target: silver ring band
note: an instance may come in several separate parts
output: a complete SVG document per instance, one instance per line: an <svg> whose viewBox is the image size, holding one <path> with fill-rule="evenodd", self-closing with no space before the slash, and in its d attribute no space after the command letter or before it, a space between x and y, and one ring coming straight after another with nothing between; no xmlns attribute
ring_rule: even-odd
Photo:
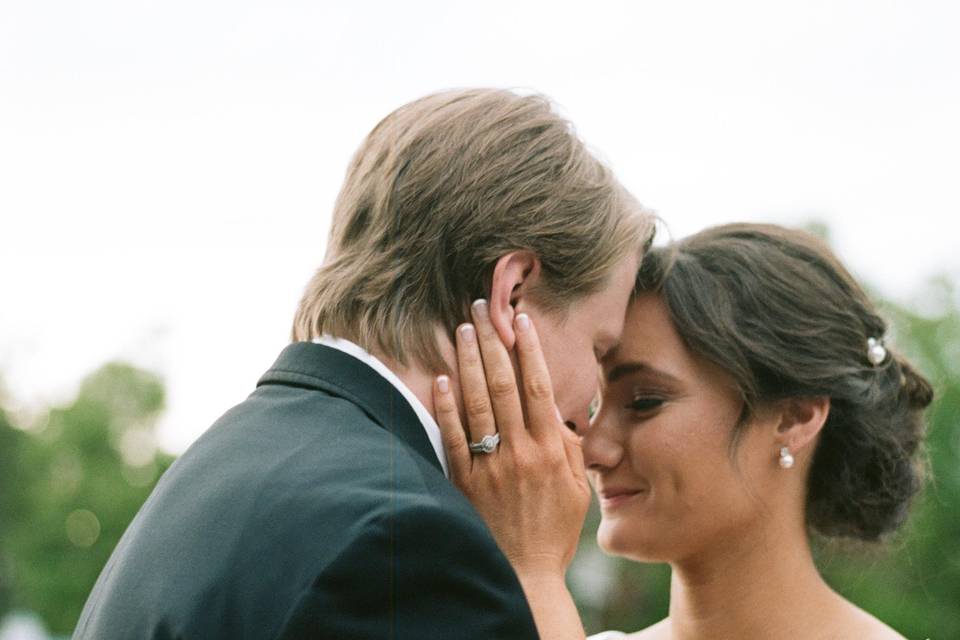
<svg viewBox="0 0 960 640"><path fill-rule="evenodd" d="M469 450L473 453L477 453L488 454L493 452L500 443L501 438L499 433L484 436L479 443L468 443Z"/></svg>

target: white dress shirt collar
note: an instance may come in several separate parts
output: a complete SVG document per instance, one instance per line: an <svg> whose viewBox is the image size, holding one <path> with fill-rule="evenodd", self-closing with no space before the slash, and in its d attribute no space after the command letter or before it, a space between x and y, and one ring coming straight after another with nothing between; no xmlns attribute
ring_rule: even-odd
<svg viewBox="0 0 960 640"><path fill-rule="evenodd" d="M406 399L418 417L439 460L445 476L449 477L448 465L442 443L440 430L434 418L420 400L400 378L381 361L360 346L348 340L328 335L324 335L313 339L314 343L321 344L341 351L360 360L372 368L394 386Z"/></svg>

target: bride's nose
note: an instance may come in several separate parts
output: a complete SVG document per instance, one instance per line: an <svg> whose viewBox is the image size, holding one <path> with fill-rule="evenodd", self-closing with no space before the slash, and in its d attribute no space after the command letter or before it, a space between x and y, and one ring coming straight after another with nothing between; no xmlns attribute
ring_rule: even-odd
<svg viewBox="0 0 960 640"><path fill-rule="evenodd" d="M582 437L582 444L585 464L588 469L597 470L616 467L623 458L623 447L619 437L619 431L613 423L608 412L601 406L598 412L583 430L577 430Z"/></svg>

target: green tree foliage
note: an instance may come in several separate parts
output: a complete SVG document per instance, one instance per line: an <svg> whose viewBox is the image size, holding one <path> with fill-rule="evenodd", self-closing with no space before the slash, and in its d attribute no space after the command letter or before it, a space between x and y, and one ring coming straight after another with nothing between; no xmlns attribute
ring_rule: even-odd
<svg viewBox="0 0 960 640"><path fill-rule="evenodd" d="M893 538L880 545L855 544L832 541L816 541L817 562L830 584L850 600L883 620L909 638L960 638L960 309L957 292L946 278L930 283L908 307L890 303L880 305L893 326L889 342L934 383L936 398L927 414L929 483L916 502L908 524ZM582 536L582 542L570 580L589 632L605 629L639 630L665 617L668 611L669 569L662 565L644 565L613 557L598 565L590 560L597 556L595 537L600 515L593 507ZM607 575L603 598L590 597L590 580L578 580L576 575L599 570Z"/></svg>
<svg viewBox="0 0 960 640"><path fill-rule="evenodd" d="M69 634L96 579L117 542L163 471L171 464L172 458L155 450L153 426L164 405L163 383L154 375L123 364L110 363L84 379L76 398L69 406L52 409L45 420L24 430L16 429L6 415L0 412L0 457L3 492L0 496L0 607L35 611L53 633Z"/></svg>

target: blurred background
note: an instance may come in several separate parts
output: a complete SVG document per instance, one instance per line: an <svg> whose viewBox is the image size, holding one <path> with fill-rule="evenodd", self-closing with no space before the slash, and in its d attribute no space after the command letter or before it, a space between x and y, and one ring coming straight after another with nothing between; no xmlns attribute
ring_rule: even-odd
<svg viewBox="0 0 960 640"><path fill-rule="evenodd" d="M819 545L819 563L837 589L911 638L960 638L960 264L960 64L960 5L948 1L662 2L385 2L65 1L5 0L0 5L0 560L0 640L69 636L88 592L117 540L165 468L218 416L245 397L285 344L302 287L323 258L329 215L348 160L367 132L389 111L426 93L459 86L494 86L546 93L642 202L663 216L673 237L735 219L809 226L827 237L894 320L893 345L911 356L935 383L939 398L929 414L932 481L902 534L882 549ZM598 514L592 511L570 579L589 630L639 628L666 615L668 568L623 563L600 553L592 542Z"/></svg>

